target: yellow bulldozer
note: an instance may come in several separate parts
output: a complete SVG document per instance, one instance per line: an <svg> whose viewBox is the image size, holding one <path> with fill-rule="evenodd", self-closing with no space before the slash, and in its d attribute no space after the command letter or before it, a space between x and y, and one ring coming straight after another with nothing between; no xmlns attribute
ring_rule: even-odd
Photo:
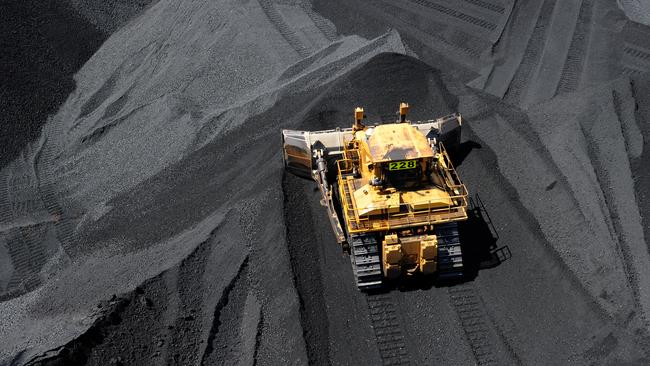
<svg viewBox="0 0 650 366"><path fill-rule="evenodd" d="M396 122L371 125L364 125L365 114L361 107L354 110L354 122L351 128L317 131L282 130L284 166L288 172L317 181L322 196L321 204L327 208L329 220L337 240L349 254L357 286L363 291L381 287L385 280L413 274L436 275L442 279L455 279L463 276L463 262L457 222L467 220L467 191L453 166L445 146L450 148L459 146L462 120L460 114L452 114L435 120L412 122L407 120L408 104L401 102Z"/></svg>

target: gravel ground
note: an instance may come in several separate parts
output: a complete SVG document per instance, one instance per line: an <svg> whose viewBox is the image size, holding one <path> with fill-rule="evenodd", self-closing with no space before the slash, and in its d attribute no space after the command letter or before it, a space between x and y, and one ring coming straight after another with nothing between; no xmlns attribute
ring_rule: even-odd
<svg viewBox="0 0 650 366"><path fill-rule="evenodd" d="M396 362L431 364L649 364L650 276L647 142L650 122L650 27L628 20L614 2L602 0L562 1L461 0L453 3L438 0L393 2L314 0L103 2L72 0L68 3L11 3L3 35L17 29L21 42L8 38L3 73L20 75L3 82L8 124L3 124L0 180L0 365L270 364L388 364ZM367 295L355 290L348 259L335 244L313 183L282 173L278 130L285 128L312 130L349 126L352 107L363 104L371 121L390 121L400 100L413 105L411 119L427 119L459 110L465 118L463 142L454 160L472 196L471 219L461 227L468 277L454 286L416 280L395 284L382 293ZM637 7L627 15L638 22L644 12Z"/></svg>

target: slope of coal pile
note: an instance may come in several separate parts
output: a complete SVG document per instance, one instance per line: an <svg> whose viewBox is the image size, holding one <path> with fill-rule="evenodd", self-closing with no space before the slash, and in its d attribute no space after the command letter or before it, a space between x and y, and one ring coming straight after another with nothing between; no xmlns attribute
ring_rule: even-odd
<svg viewBox="0 0 650 366"><path fill-rule="evenodd" d="M104 33L109 35L113 33L135 16L140 14L152 3L157 2L153 0L106 0L102 1L98 0L68 0L69 5L80 15Z"/></svg>
<svg viewBox="0 0 650 366"><path fill-rule="evenodd" d="M366 37L374 37L392 27L399 31L408 47L418 54L423 61L443 68L447 74L453 75L464 81L476 80L475 84L480 87L490 75L496 60L491 53L498 43L509 22L510 16L516 3L521 3L512 0L478 1L457 1L453 2L441 1L410 0L401 2L371 1L315 0L314 5L315 10L334 22L340 32L344 34L360 34ZM526 17L531 14L523 14L518 17Z"/></svg>
<svg viewBox="0 0 650 366"><path fill-rule="evenodd" d="M422 60L441 69L474 87L504 99L511 104L525 107L550 99L556 95L577 90L586 86L614 80L622 74L635 75L650 70L650 51L648 27L628 20L615 2L604 0L546 1L476 0L463 0L451 2L436 0L411 0L395 3L384 1L369 1L315 0L315 9L333 21L343 34L361 34L367 37L375 36L389 28L397 28L408 47L417 53ZM636 8L639 15L644 14L643 5L636 6L622 1L624 8ZM638 19L629 11L631 19Z"/></svg>
<svg viewBox="0 0 650 366"><path fill-rule="evenodd" d="M494 100L488 104L474 96L461 97L460 110L465 110L470 127L482 149L489 148L495 156L496 169L503 176L503 185L511 187L510 195L517 200L540 236L539 245L545 248L546 258L516 269L517 273L527 268L535 273L528 283L534 293L549 293L534 288L547 281L556 288L558 301L571 300L561 306L549 306L556 321L562 314L578 310L579 315L565 317L563 327L574 330L591 322L593 323L577 333L585 335L592 329L599 329L588 342L566 335L559 338L570 343L572 351L584 347L581 364L594 357L617 362L625 360L643 363L647 356L647 284L648 253L630 169L630 162L636 160L640 141L638 131L627 135L624 131L637 129L633 111L636 100L630 94L629 80L622 80L595 90L585 90L536 107L530 113L515 113ZM502 321L514 316L520 323L509 328L514 329L525 324L524 319L533 314L538 318L544 310L531 311L534 307L527 301L504 313L511 314ZM529 337L523 328L512 338L515 351ZM494 225L508 232L519 230L511 225L516 221L503 221ZM554 321L528 325L541 333ZM512 248L522 247L522 241L509 243L502 238L498 241ZM472 185L465 162L461 168L468 185ZM561 362L578 357L567 352ZM494 221L499 222L500 210L491 214ZM605 342L609 346L601 355L597 351ZM522 359L536 352L521 352ZM517 252L512 251L513 263L517 263ZM530 256L532 251L528 250L518 255ZM494 196L486 196L487 207ZM531 342L542 341L537 334ZM503 300L493 299L495 307ZM525 308L526 314L514 315ZM556 263L547 270L547 263ZM628 354L630 347L637 350Z"/></svg>
<svg viewBox="0 0 650 366"><path fill-rule="evenodd" d="M631 160L631 165L636 191L636 197L639 205L639 209L642 216L643 222L644 238L650 238L650 169L648 169L650 162L650 149L644 148L638 158ZM636 100L635 111L635 116L638 121L642 122L639 125L644 142L650 141L650 124L646 122L650 120L650 82L650 78L647 74L642 76L637 76L632 78L632 92Z"/></svg>

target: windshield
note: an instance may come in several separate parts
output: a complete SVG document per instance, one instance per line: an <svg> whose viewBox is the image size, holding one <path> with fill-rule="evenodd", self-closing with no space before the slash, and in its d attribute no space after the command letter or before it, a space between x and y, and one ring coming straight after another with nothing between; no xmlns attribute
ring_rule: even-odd
<svg viewBox="0 0 650 366"><path fill-rule="evenodd" d="M422 168L421 170L420 162L416 160L404 161L390 162L385 165L383 170L386 183L390 186L397 188L397 189L412 188L419 186L421 182Z"/></svg>

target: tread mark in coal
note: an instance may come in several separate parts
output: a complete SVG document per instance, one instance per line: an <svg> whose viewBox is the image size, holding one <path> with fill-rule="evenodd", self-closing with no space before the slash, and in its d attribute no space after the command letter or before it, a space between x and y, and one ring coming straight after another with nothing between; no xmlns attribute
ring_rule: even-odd
<svg viewBox="0 0 650 366"><path fill-rule="evenodd" d="M466 14L454 9L449 8L439 4L430 2L425 0L408 0L420 5L434 10L447 15L464 21L471 24L493 31L496 29L496 25L479 18Z"/></svg>
<svg viewBox="0 0 650 366"><path fill-rule="evenodd" d="M401 12L396 10L402 8L398 8L391 3L386 1L375 3L375 6L385 13L390 14L408 26L413 28L417 31L423 33L423 36L433 38L433 39L459 51L475 58L479 58L481 54L482 50L478 50L474 48L467 46L467 44L448 40L440 35L444 31L432 26L433 23L429 22L425 28L411 23L410 21L400 18ZM466 37L473 36L460 29L456 30L458 34L462 34ZM390 117L385 121L390 121L394 120L394 116L391 113Z"/></svg>
<svg viewBox="0 0 650 366"><path fill-rule="evenodd" d="M8 183L8 189L11 193L9 194L8 199L14 219L15 218L26 216L38 209L41 205L40 199L36 198L37 185L32 176L26 173L23 173L17 176L11 176ZM20 169L16 166L16 171L29 171L29 168L21 164Z"/></svg>
<svg viewBox="0 0 650 366"><path fill-rule="evenodd" d="M650 50L647 50L637 45L626 42L624 53L627 57L623 57L623 66L622 68L623 74L631 76L634 75L638 75L650 71ZM643 70L642 67L645 65L646 66Z"/></svg>
<svg viewBox="0 0 650 366"><path fill-rule="evenodd" d="M642 50L641 50L635 46L630 47L630 46L631 45L627 44L624 50L624 52L634 57L644 60L650 60L650 51Z"/></svg>
<svg viewBox="0 0 650 366"><path fill-rule="evenodd" d="M381 359L384 365L402 365L411 364L407 352L402 329L399 321L395 304L388 294L378 294L374 295L368 295L367 300L372 326L374 330Z"/></svg>
<svg viewBox="0 0 650 366"><path fill-rule="evenodd" d="M329 42L335 41L338 37L338 35L335 27L324 18L315 13L310 2L307 0L302 0L299 5L308 16L314 23L315 25L325 37Z"/></svg>
<svg viewBox="0 0 650 366"><path fill-rule="evenodd" d="M554 8L557 0L545 0L543 4L532 34L529 40L521 62L517 69L504 98L508 103L516 105L520 103L522 94L526 87L530 82L530 78L531 74L535 69L539 63L544 51L546 40L547 30L551 22Z"/></svg>
<svg viewBox="0 0 650 366"><path fill-rule="evenodd" d="M60 143L54 138L47 140L43 147L37 163L40 167L41 175L39 181L39 186L40 196L47 211L55 220L56 237L64 247L74 239L74 227L68 213L64 212L61 206L57 188L58 176L63 172L56 172L56 166L54 163L57 158L57 152L62 149L54 143ZM45 132L52 136L59 136L63 135L62 120L56 120L49 126L50 130Z"/></svg>
<svg viewBox="0 0 650 366"><path fill-rule="evenodd" d="M450 300L457 313L469 344L476 359L478 365L494 365L498 363L492 352L493 347L489 339L488 327L485 314L482 308L482 304L471 284L464 284L449 288L449 292Z"/></svg>
<svg viewBox="0 0 650 366"><path fill-rule="evenodd" d="M310 55L310 50L301 41L291 28L284 20L273 4L271 0L258 0L259 3L262 9L273 25L292 48L302 57L306 57Z"/></svg>
<svg viewBox="0 0 650 366"><path fill-rule="evenodd" d="M9 199L7 170L5 169L0 172L0 223L4 222L8 222L12 220L12 215L11 204Z"/></svg>
<svg viewBox="0 0 650 366"><path fill-rule="evenodd" d="M461 0L463 1L477 6L480 7L502 14L504 13L505 9L503 6L494 4L480 0Z"/></svg>
<svg viewBox="0 0 650 366"><path fill-rule="evenodd" d="M0 299L8 299L33 290L40 284L41 279L39 273L47 258L44 250L42 236L44 232L38 225L10 229L6 233L6 246L14 268L14 272L8 284L6 292L0 294ZM5 207L10 209L2 216L10 218L9 220L21 217L27 217L32 213L43 208L43 204L38 196L37 180L27 172L31 169L18 159L14 170L16 174L9 174L5 181L7 187L6 191L7 197Z"/></svg>
<svg viewBox="0 0 650 366"><path fill-rule="evenodd" d="M587 39L589 35L593 10L594 0L584 0L580 8L576 25L562 72L561 77L556 90L556 95L562 93L574 91L578 88L582 74L582 70L584 66L587 44Z"/></svg>
<svg viewBox="0 0 650 366"><path fill-rule="evenodd" d="M644 73L648 71L646 70L642 70L626 66L623 66L623 74L630 76L643 74Z"/></svg>

